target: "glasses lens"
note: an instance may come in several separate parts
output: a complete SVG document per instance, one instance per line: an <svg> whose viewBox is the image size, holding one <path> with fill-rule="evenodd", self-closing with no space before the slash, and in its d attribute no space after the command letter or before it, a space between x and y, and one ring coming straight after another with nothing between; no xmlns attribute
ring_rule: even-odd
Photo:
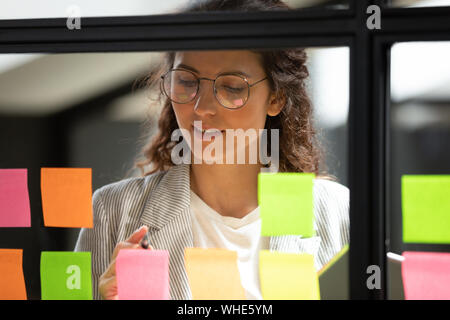
<svg viewBox="0 0 450 320"><path fill-rule="evenodd" d="M238 108L244 105L248 98L249 90L248 84L245 80L238 76L230 75L224 75L217 78L215 85L216 94L217 98L222 105L228 108Z"/></svg>
<svg viewBox="0 0 450 320"><path fill-rule="evenodd" d="M197 92L198 86L197 78L191 73L187 71L177 70L172 70L165 75L163 87L166 95L174 102L179 103L185 103L189 102L193 100Z"/></svg>

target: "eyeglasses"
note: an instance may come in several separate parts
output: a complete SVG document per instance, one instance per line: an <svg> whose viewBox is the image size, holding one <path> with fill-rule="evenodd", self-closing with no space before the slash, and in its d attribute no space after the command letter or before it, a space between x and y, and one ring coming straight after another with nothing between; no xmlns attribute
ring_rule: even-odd
<svg viewBox="0 0 450 320"><path fill-rule="evenodd" d="M250 88L268 78L266 77L250 85L247 79L242 75L234 73L224 73L219 75L214 79L199 77L192 72L182 69L171 69L161 77L161 91L173 102L181 104L185 104L194 100L199 92L200 80L206 80L213 81L213 92L215 97L222 106L228 109L237 109L243 107L250 97Z"/></svg>

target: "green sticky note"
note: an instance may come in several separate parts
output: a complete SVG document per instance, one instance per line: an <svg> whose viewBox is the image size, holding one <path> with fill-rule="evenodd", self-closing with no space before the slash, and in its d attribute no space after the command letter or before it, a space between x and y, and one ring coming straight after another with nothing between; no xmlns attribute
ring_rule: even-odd
<svg viewBox="0 0 450 320"><path fill-rule="evenodd" d="M404 175L402 178L402 207L403 229L403 241L406 243L435 243L450 244L450 175Z"/></svg>
<svg viewBox="0 0 450 320"><path fill-rule="evenodd" d="M92 300L91 260L91 252L41 252L41 266L40 270L41 276L41 284L42 300Z"/></svg>
<svg viewBox="0 0 450 320"><path fill-rule="evenodd" d="M304 238L314 236L313 225L314 220L313 203L313 182L315 175L311 173L283 173L259 173L258 178L258 202L260 207L261 227L261 236L267 236L290 235L300 235Z"/></svg>

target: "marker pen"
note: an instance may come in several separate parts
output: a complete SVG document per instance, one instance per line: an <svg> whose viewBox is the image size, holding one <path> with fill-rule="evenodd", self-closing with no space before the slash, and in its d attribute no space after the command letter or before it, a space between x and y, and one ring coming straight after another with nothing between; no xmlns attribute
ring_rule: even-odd
<svg viewBox="0 0 450 320"><path fill-rule="evenodd" d="M142 248L147 249L149 248L148 237L147 232L141 241L140 244Z"/></svg>

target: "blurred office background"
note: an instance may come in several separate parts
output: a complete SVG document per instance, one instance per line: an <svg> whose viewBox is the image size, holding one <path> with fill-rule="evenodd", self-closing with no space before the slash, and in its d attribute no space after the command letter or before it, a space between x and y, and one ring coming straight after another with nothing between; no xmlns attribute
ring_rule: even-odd
<svg viewBox="0 0 450 320"><path fill-rule="evenodd" d="M130 52L124 53L38 54L0 54L0 168L28 168L32 228L0 228L0 248L24 248L24 270L29 299L40 299L39 259L41 251L72 251L80 229L50 228L43 226L40 192L40 167L88 167L93 169L93 190L106 184L139 174L139 170L133 170L133 164L142 146L155 132L161 105L153 99L158 95L138 83L161 58L161 52ZM390 134L391 186L390 249L401 254L401 222L399 176L404 173L448 173L450 161L449 141L450 65L446 57L450 56L449 43L412 43L396 45L392 50L391 87L392 96ZM349 168L347 158L349 91L349 48L328 48L308 48L310 77L308 86L315 110L314 116L320 139L325 148L327 169L341 183L347 186ZM82 16L146 15L177 12L178 8L186 4L186 0L160 2L140 1L98 1L94 3L85 1L53 1L25 1L3 1L0 19L67 17L67 8L74 4L80 7ZM297 8L329 8L339 10L348 8L348 1L300 0L285 1ZM425 3L432 5L432 1L403 1L401 5L413 6Z"/></svg>

